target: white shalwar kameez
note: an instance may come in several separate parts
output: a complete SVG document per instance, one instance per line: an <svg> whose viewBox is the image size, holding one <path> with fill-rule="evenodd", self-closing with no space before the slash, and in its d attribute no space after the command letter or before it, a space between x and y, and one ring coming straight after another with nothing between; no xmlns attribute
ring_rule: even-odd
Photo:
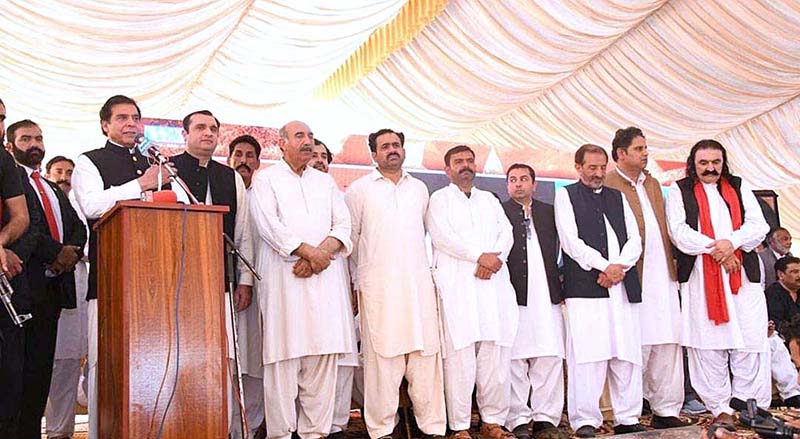
<svg viewBox="0 0 800 439"><path fill-rule="evenodd" d="M737 295L732 294L728 273L722 268L722 280L729 319L727 323L717 325L708 317L703 272L703 255L712 252L710 246L714 240L691 228L686 222L686 214L680 188L674 183L669 190L667 200L667 216L672 241L679 250L688 255L697 255L693 269L687 282L681 285L682 321L682 341L688 352L690 379L693 387L713 416L734 412L729 406L730 397L744 399L755 398L761 407L769 407L771 396L768 343L767 338L767 311L765 295L760 283L750 281L742 267L742 285ZM715 184L703 184L708 201L711 220L717 240L729 239L736 250L751 251L762 241L769 229L758 203L749 186L743 182L741 186L741 200L744 206L743 223L739 230L734 231L729 211Z"/></svg>
<svg viewBox="0 0 800 439"><path fill-rule="evenodd" d="M574 430L586 425L596 428L602 424L602 414L598 404L608 375L609 392L614 410L614 425L629 425L636 424L642 408L642 368L641 331L639 317L639 303L629 303L624 283L620 282L608 289L609 298L565 298L567 331L568 397L567 405L570 424ZM563 250L585 270L597 269L604 272L611 263L634 267L641 253L641 242L635 218L626 200L622 198L627 239L621 249L616 235L607 218L604 218L608 247L608 258L604 258L598 251L590 247L579 238L573 207L568 193L564 187L556 190L555 207L556 225Z"/></svg>
<svg viewBox="0 0 800 439"><path fill-rule="evenodd" d="M683 360L680 335L681 315L677 280L671 278L663 239L658 221L644 185L646 175L641 173L636 183L618 169L614 169L621 177L634 186L642 211L645 228L643 255L642 292L642 301L639 307L642 338L643 397L649 402L653 414L663 417L677 417L682 407L684 398L684 385Z"/></svg>
<svg viewBox="0 0 800 439"><path fill-rule="evenodd" d="M512 227L499 202L492 193L472 187L470 198L453 183L433 193L426 218L433 245L434 280L440 295L445 339L444 371L446 404L449 427L456 431L469 429L471 415L472 390L477 384L477 402L483 422L504 425L508 414L510 399L510 366L511 350L517 330L518 312L515 294L506 264L487 281L475 277L478 258L484 253L496 252L501 260L506 260L513 243Z"/></svg>
<svg viewBox="0 0 800 439"><path fill-rule="evenodd" d="M511 354L511 387L509 415L504 425L510 430L531 422L547 422L555 426L559 426L564 403L563 359L565 358L565 340L563 314L560 304L552 304L544 263L535 227L531 224L526 246L528 274L527 306L518 306L519 314L519 323Z"/></svg>
<svg viewBox="0 0 800 439"><path fill-rule="evenodd" d="M75 428L75 405L77 397L81 366L81 359L88 355L88 303L85 298L88 286L88 274L89 264L85 259L76 264L74 273L77 309L62 309L59 319L53 371L45 414L48 437L73 436ZM69 193L69 200L84 224L86 221L72 193Z"/></svg>
<svg viewBox="0 0 800 439"><path fill-rule="evenodd" d="M376 170L354 182L347 190L346 200L352 214L354 251L351 257L356 267L352 274L360 297L362 348L364 359L364 410L368 433L373 439L389 435L395 427L400 385L404 376L409 383L408 390L418 424L423 433L443 436L446 428L443 374L440 353L440 328L436 296L425 246L425 217L428 206L428 192L424 183L405 172L396 184Z"/></svg>
<svg viewBox="0 0 800 439"><path fill-rule="evenodd" d="M349 299L350 290L343 266L352 248L350 237L351 229L350 214L332 177L310 167L305 167L300 176L282 160L259 173L254 178L250 209L258 240L257 268L264 278L258 284L264 331L263 337L264 387L268 434L270 438L289 438L295 430L302 439L323 437L329 434L333 418L338 354L355 353L352 311ZM293 274L293 266L300 259L292 254L303 242L316 247L330 235L344 245L328 268L307 278L299 278Z"/></svg>

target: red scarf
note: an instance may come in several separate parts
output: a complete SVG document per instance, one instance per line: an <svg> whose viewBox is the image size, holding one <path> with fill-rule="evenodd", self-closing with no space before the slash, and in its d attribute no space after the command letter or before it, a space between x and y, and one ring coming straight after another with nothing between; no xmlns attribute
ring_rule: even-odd
<svg viewBox="0 0 800 439"><path fill-rule="evenodd" d="M710 254L703 254L702 259L703 263L704 285L709 319L713 321L718 325L729 321L729 316L726 304L722 273L723 267L713 259ZM694 186L693 191L698 204L699 212L699 229L702 234L715 240L715 234L711 220L710 210L706 193L701 182L697 181ZM726 178L720 177L719 186L722 197L728 205L734 232L742 226L743 218L739 198L736 191ZM729 274L730 287L733 294L737 294L742 284L741 271ZM741 262L743 258L742 251L737 249L734 253L735 257Z"/></svg>

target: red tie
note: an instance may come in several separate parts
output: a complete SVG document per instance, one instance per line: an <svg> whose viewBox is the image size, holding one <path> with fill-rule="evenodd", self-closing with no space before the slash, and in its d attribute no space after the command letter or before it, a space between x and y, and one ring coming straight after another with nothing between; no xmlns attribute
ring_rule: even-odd
<svg viewBox="0 0 800 439"><path fill-rule="evenodd" d="M41 181L40 173L37 171L33 171L31 176L40 194L46 218L52 239L60 242L59 232L56 221L49 198Z"/></svg>

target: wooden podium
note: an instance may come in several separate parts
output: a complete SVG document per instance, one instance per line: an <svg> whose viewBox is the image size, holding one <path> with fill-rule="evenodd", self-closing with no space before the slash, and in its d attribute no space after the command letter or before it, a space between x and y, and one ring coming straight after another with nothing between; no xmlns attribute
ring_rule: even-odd
<svg viewBox="0 0 800 439"><path fill-rule="evenodd" d="M227 439L227 351L225 333L222 215L229 208L216 206L192 206L135 201L120 202L99 220L95 227L98 234L98 314L98 437L102 439L155 439L163 425L162 438Z"/></svg>

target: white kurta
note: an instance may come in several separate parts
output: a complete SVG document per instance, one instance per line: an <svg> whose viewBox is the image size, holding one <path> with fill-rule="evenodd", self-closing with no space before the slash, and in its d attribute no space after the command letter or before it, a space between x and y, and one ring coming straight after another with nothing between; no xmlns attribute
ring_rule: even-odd
<svg viewBox="0 0 800 439"><path fill-rule="evenodd" d="M349 280L344 277L346 260L352 248L350 214L332 177L308 166L299 177L283 160L258 173L254 179L250 206L251 218L258 236L258 270L264 279L258 283L259 297L264 326L263 362L267 364L308 356L355 352L352 312L349 302ZM293 266L299 258L291 254L302 244L319 245L328 235L338 239L344 246L327 269L308 278L299 278L292 273Z"/></svg>
<svg viewBox="0 0 800 439"><path fill-rule="evenodd" d="M736 349L751 352L764 352L768 349L767 338L767 312L765 296L760 283L750 281L742 268L742 285L737 295L731 293L728 273L722 268L722 274L726 303L730 319L727 323L716 325L708 316L704 284L702 255L712 252L709 246L714 240L691 228L685 221L686 215L681 192L676 183L669 188L667 200L667 216L672 242L685 254L698 256L688 281L681 285L682 311L682 344L687 347L712 350ZM715 185L704 185L716 239L729 239L735 248L747 251L753 250L764 238L769 229L758 203L749 186L743 182L741 188L744 221L740 230L733 231L729 210Z"/></svg>
<svg viewBox="0 0 800 439"><path fill-rule="evenodd" d="M639 317L639 304L633 304L628 301L624 283L621 282L609 288L609 298L569 298L565 300L568 339L572 341L576 364L608 360L615 358L642 366L641 333ZM566 188L558 188L555 197L555 210L556 224L563 251L579 264L585 270L595 269L603 271L611 264L621 264L628 267L634 267L641 253L641 242L635 218L626 200L622 197L625 224L627 233L627 240L621 249L616 235L607 218L605 218L606 235L608 239L608 258L603 257L598 251L590 247L579 237L573 207Z"/></svg>
<svg viewBox="0 0 800 439"><path fill-rule="evenodd" d="M425 184L405 172L397 184L385 178L377 170L353 182L348 189L345 198L352 217L352 240L354 248L351 258L356 268L351 274L359 292L361 316L368 321L370 344L383 357L391 357L422 350L424 356L439 352L439 321L435 292L425 247L425 216L428 206L428 192Z"/></svg>
<svg viewBox="0 0 800 439"><path fill-rule="evenodd" d="M553 356L565 359L565 340L563 316L560 304L552 304L542 255L535 227L531 224L531 231L526 244L527 253L528 281L527 306L518 306L519 314L519 320L517 332L512 349L511 360Z"/></svg>
<svg viewBox="0 0 800 439"><path fill-rule="evenodd" d="M501 346L512 347L516 333L518 318L516 295L511 284L506 264L488 280L481 280L474 276L478 259L484 252L499 252L500 260L506 260L513 243L512 227L497 199L489 192L473 188L469 199L454 183L437 191L431 196L427 216L427 222L433 245L434 280L442 301L445 330L452 341L455 350L462 349L472 343L482 341L492 341Z"/></svg>

